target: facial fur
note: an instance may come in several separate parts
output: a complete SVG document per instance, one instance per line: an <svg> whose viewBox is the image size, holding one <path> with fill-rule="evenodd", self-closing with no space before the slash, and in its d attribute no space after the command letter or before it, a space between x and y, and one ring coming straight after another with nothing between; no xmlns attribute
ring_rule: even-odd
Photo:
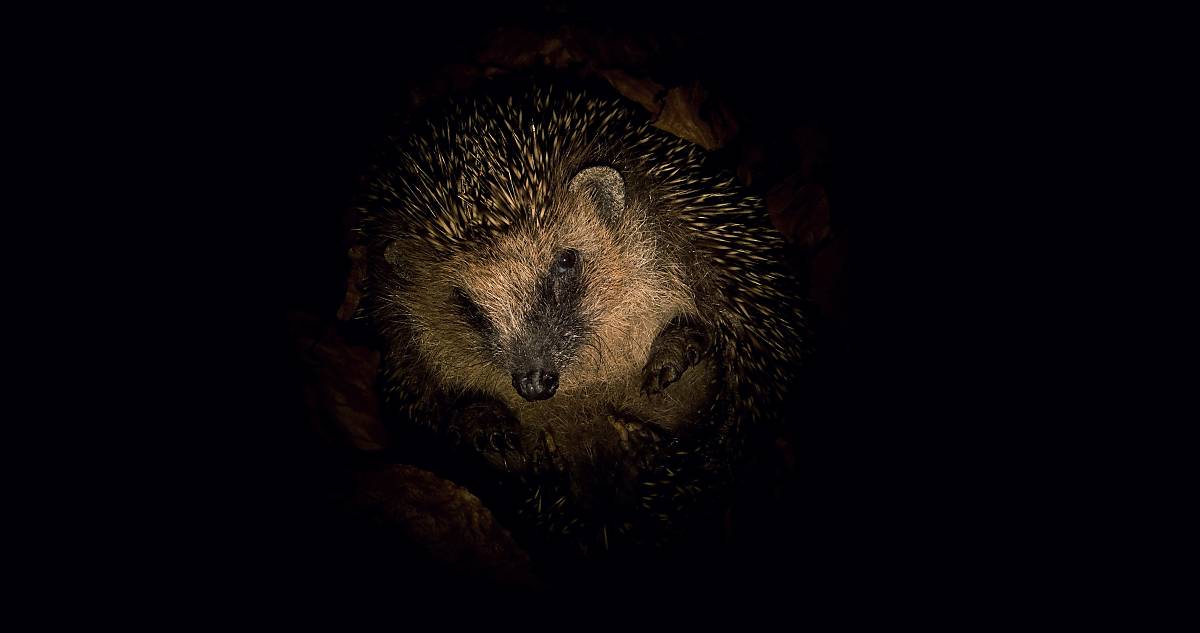
<svg viewBox="0 0 1200 633"><path fill-rule="evenodd" d="M634 205L614 217L600 217L593 201L583 194L564 194L561 204L493 239L485 248L464 249L427 267L416 292L402 298L415 326L416 345L428 363L439 367L444 389L453 392L475 390L512 402L516 395L513 375L541 362L557 374L557 396L563 398L593 394L611 382L638 373L658 332L673 316L696 310L690 291L668 272L673 263L659 258L645 220L645 211ZM574 266L562 267L564 253Z"/></svg>

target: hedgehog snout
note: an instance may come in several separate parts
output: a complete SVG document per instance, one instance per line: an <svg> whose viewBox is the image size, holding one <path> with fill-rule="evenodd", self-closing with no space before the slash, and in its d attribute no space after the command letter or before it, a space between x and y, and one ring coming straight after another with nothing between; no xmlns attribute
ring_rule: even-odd
<svg viewBox="0 0 1200 633"><path fill-rule="evenodd" d="M548 399L554 395L558 386L558 373L549 369L537 368L524 371L517 371L512 373L512 383L518 394L529 401Z"/></svg>

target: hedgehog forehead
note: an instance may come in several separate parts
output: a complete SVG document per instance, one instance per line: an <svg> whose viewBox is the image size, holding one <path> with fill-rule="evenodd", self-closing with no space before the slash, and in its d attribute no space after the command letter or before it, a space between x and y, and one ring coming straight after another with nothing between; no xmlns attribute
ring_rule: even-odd
<svg viewBox="0 0 1200 633"><path fill-rule="evenodd" d="M508 231L492 234L489 239L466 248L446 262L448 274L479 303L497 311L513 310L536 299L532 294L538 283L549 271L556 257L565 250L572 249L585 254L597 254L609 241L602 236L605 229L599 219L577 214L571 221L527 222Z"/></svg>
<svg viewBox="0 0 1200 633"><path fill-rule="evenodd" d="M549 263L562 239L561 232L550 227L546 228L528 229L494 234L488 239L463 250L459 256L451 260L450 264L464 279L491 287L506 280L510 285L521 285L517 282L540 274Z"/></svg>

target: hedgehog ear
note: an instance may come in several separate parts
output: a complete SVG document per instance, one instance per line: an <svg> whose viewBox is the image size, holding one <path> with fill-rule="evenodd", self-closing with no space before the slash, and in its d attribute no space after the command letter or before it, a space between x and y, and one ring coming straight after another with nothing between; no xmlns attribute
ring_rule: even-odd
<svg viewBox="0 0 1200 633"><path fill-rule="evenodd" d="M589 196L596 205L599 213L606 218L611 218L623 212L626 204L624 180L618 171L611 167L605 166L597 166L583 169L573 177L569 184L569 192L573 193L582 192Z"/></svg>

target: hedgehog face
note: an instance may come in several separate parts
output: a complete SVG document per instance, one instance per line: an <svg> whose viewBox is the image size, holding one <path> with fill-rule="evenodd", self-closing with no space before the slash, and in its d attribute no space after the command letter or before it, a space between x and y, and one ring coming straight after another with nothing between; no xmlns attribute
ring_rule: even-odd
<svg viewBox="0 0 1200 633"><path fill-rule="evenodd" d="M671 274L646 226L646 209L626 204L621 178L613 168L591 167L580 172L552 205L482 242L472 242L418 274L427 278L414 287L439 289L408 296L406 312L416 327L418 345L450 390L473 390L493 394L515 406L546 399L593 395L637 374L643 366L655 336L674 315L695 309L689 291Z"/></svg>
<svg viewBox="0 0 1200 633"><path fill-rule="evenodd" d="M482 252L465 257L455 263L458 282L451 292L451 310L485 349L485 362L506 376L513 392L528 401L544 400L556 395L561 383L570 386L585 378L576 365L582 347L591 344L605 308L600 302L606 301L605 281L601 276L608 267L599 264L605 259L617 256L602 233L604 228L590 221L572 230L550 230L535 225L502 238Z"/></svg>
<svg viewBox="0 0 1200 633"><path fill-rule="evenodd" d="M475 269L480 272L499 268L510 273L520 270L520 274L508 280L518 282L508 285L491 276L469 275L465 280L471 291L457 286L453 292L452 304L458 315L491 352L491 361L510 373L513 390L529 402L551 398L558 390L560 373L576 356L579 345L592 333L592 326L584 317L582 307L586 290L583 256L577 248L568 247L557 250L548 261L536 255L525 261L500 258L491 262L475 262Z"/></svg>

